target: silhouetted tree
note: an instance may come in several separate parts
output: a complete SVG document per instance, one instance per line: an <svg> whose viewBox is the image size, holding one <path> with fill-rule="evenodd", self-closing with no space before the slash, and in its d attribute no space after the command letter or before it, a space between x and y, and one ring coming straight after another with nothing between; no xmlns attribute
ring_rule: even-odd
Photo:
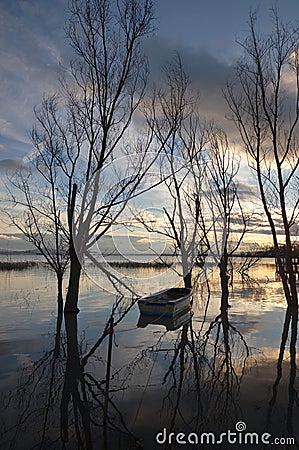
<svg viewBox="0 0 299 450"><path fill-rule="evenodd" d="M221 285L221 306L224 310L228 308L229 283L232 279L232 257L239 247L246 231L247 221L239 197L237 176L239 171L240 161L234 149L230 147L226 134L222 131L211 127L209 134L209 143L210 145L208 154L209 160L207 165L208 191L207 196L210 202L211 218L211 232L214 249L214 256L217 260L219 269Z"/></svg>
<svg viewBox="0 0 299 450"><path fill-rule="evenodd" d="M236 73L237 82L228 84L226 92L226 98L247 153L250 167L256 174L262 203L270 228L286 299L288 305L297 305L297 296L295 278L292 262L292 238L296 232L294 226L298 217L299 200L298 195L298 178L299 156L298 146L299 108L299 28L289 23L285 24L280 20L278 11L273 9L273 30L268 36L257 31L256 14L251 13L249 19L249 31L248 36L241 44L244 54L237 64ZM278 236L282 234L284 242L285 255L285 266L280 252Z"/></svg>
<svg viewBox="0 0 299 450"><path fill-rule="evenodd" d="M127 133L135 112L144 98L148 72L146 59L143 55L140 46L141 40L153 31L153 0L71 0L69 4L69 18L66 24L66 36L75 55L68 66L60 75L60 92L45 98L40 108L35 109L36 122L32 135L36 153L31 160L46 184L46 199L40 184L31 184L26 176L18 179L14 186L22 197L20 202L15 191L15 201L25 209L24 225L18 227L55 268L60 281L69 257L70 267L65 312L78 312L78 297L83 254L108 231L126 205L126 201L134 194L151 162L147 156L152 135L151 131L133 143ZM117 166L114 161L122 157L122 163ZM107 181L107 169L113 167L109 174L111 178ZM19 221L17 216L11 217L16 225ZM61 255L66 248L67 260ZM36 203L37 196L32 193L42 194ZM54 242L50 247L49 241Z"/></svg>
<svg viewBox="0 0 299 450"><path fill-rule="evenodd" d="M165 84L159 90L154 93L152 101L146 110L147 124L154 134L156 141L162 146L160 174L161 184L167 193L167 201L163 203L164 219L164 226L157 226L154 219L149 219L140 213L138 218L148 231L159 233L172 243L175 254L179 254L181 259L182 271L181 275L187 288L192 286L192 268L205 243L205 234L202 227L203 196L203 179L204 175L203 162L201 154L206 142L206 134L205 127L199 117L199 103L198 95L194 94L189 78L183 67L181 57L177 56L174 60L164 68Z"/></svg>
<svg viewBox="0 0 299 450"><path fill-rule="evenodd" d="M42 255L50 267L56 274L58 293L58 312L61 313L63 309L63 279L69 260L69 234L66 217L67 200L64 194L66 180L65 175L61 169L61 147L67 130L62 124L52 119L57 114L57 95L53 96L44 99L40 108L35 110L35 114L37 122L32 131L32 141L34 145L34 149L27 164L20 167L9 179L7 186L9 194L9 207L5 211L11 222ZM71 125L67 125L70 130Z"/></svg>

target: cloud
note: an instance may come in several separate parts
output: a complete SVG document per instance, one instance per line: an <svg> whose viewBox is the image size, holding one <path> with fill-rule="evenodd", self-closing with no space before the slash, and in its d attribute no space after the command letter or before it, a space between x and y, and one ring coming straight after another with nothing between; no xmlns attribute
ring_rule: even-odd
<svg viewBox="0 0 299 450"><path fill-rule="evenodd" d="M0 68L1 86L0 102L2 106L0 114L1 130L0 142L15 155L23 156L28 149L27 147L30 141L30 132L33 121L33 106L41 102L43 93L53 91L57 86L57 71L59 67L59 63L65 60L66 54L63 33L64 14L58 14L59 10L64 12L65 4L62 0L55 0L51 3L34 0L28 2L18 0L14 2L0 2L1 50ZM16 145L7 145L5 141L15 141Z"/></svg>
<svg viewBox="0 0 299 450"><path fill-rule="evenodd" d="M24 239L22 234L18 233L17 232L13 234L9 233L5 233L6 229L10 229L10 231L12 227L7 227L6 225L5 229L2 225L1 229L2 233L0 235L0 253L6 253L9 251L23 251L34 250L34 249L33 245L28 242ZM0 224L1 226L1 221Z"/></svg>
<svg viewBox="0 0 299 450"><path fill-rule="evenodd" d="M1 240L16 241L22 240L22 238L14 235L2 234L0 234L0 238Z"/></svg>
<svg viewBox="0 0 299 450"><path fill-rule="evenodd" d="M259 198L259 194L258 187L254 185L242 182L241 181L238 185L238 193L240 200L245 200L247 201L252 200L256 200Z"/></svg>
<svg viewBox="0 0 299 450"><path fill-rule="evenodd" d="M14 172L21 167L23 168L27 168L26 167L23 163L22 159L20 158L13 158L9 159L6 159L0 160L0 173Z"/></svg>
<svg viewBox="0 0 299 450"><path fill-rule="evenodd" d="M149 60L150 74L150 83L160 85L163 75L162 69L167 63L171 62L177 53L180 55L184 68L189 76L194 90L199 92L200 98L200 109L202 117L210 120L212 119L228 130L232 129L232 123L225 118L229 113L222 91L225 88L226 82L232 75L233 71L233 66L217 58L204 49L197 50L191 47L181 46L174 46L173 42L158 36L145 40L143 48Z"/></svg>

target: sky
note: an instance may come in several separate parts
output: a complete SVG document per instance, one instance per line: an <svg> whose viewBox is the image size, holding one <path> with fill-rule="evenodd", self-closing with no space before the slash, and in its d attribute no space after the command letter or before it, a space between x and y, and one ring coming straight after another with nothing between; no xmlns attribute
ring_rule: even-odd
<svg viewBox="0 0 299 450"><path fill-rule="evenodd" d="M0 174L4 174L18 165L32 149L30 134L33 121L33 108L41 102L43 94L53 92L58 88L57 75L60 65L66 65L72 54L64 36L64 24L67 17L67 0L0 0L0 77L1 81L0 98ZM236 139L236 131L231 121L227 121L228 111L222 93L226 80L232 76L234 64L242 51L236 40L241 41L246 35L249 10L257 10L260 29L267 31L270 26L270 8L276 4L270 0L209 0L155 0L155 34L144 41L144 50L149 58L151 82L161 76L161 68L178 51L195 87L200 91L202 116L213 119L226 129L232 139ZM299 25L299 0L281 0L276 2L281 18ZM249 176L244 182L253 184Z"/></svg>

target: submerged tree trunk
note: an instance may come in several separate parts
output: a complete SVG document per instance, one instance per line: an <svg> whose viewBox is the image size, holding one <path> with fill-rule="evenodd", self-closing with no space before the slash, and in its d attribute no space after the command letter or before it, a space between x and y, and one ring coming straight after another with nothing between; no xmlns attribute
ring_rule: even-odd
<svg viewBox="0 0 299 450"><path fill-rule="evenodd" d="M278 245L276 245L276 261L278 268L278 272L282 282L283 288L287 303L288 307L298 307L298 299L296 283L296 278L292 262L292 250L286 247L285 252L285 259L283 260L281 253L279 249Z"/></svg>
<svg viewBox="0 0 299 450"><path fill-rule="evenodd" d="M191 288L192 286L192 269L185 275L184 276L184 284L185 288Z"/></svg>
<svg viewBox="0 0 299 450"><path fill-rule="evenodd" d="M78 307L79 288L80 282L81 268L81 264L78 258L76 251L73 234L73 225L75 206L76 199L77 193L77 184L74 184L72 190L71 201L69 211L69 216L68 218L70 234L70 271L68 287L64 312L69 313L77 313L80 311Z"/></svg>
<svg viewBox="0 0 299 450"><path fill-rule="evenodd" d="M58 315L61 315L63 311L63 290L62 286L63 282L63 275L59 274L57 274L57 301L58 311Z"/></svg>
<svg viewBox="0 0 299 450"><path fill-rule="evenodd" d="M68 288L65 305L64 311L67 313L77 313L81 310L78 308L79 288L81 272L81 264L78 258L73 245L70 252L70 272Z"/></svg>
<svg viewBox="0 0 299 450"><path fill-rule="evenodd" d="M224 255L221 258L219 265L220 274L221 288L221 308L220 306L221 311L225 311L228 309L229 305L228 301L229 295L229 285L228 264L228 256Z"/></svg>
<svg viewBox="0 0 299 450"><path fill-rule="evenodd" d="M287 277L289 283L288 284L289 291L290 293L290 297L289 306L297 307L298 305L298 298L296 284L296 277L294 272L293 261L293 251L290 239L288 239L289 241L286 245L286 255L285 259L286 265L286 272L285 276ZM284 289L285 291L285 286Z"/></svg>

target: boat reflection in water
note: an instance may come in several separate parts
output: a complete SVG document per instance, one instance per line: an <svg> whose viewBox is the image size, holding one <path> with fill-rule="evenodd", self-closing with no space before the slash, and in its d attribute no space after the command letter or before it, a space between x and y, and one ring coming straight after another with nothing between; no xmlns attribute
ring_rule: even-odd
<svg viewBox="0 0 299 450"><path fill-rule="evenodd" d="M176 330L190 322L193 315L193 312L190 306L182 310L179 314L173 315L168 315L162 314L156 315L150 314L152 315L141 313L137 325L138 328L144 328L148 325L160 325L165 326L167 331L172 331Z"/></svg>

